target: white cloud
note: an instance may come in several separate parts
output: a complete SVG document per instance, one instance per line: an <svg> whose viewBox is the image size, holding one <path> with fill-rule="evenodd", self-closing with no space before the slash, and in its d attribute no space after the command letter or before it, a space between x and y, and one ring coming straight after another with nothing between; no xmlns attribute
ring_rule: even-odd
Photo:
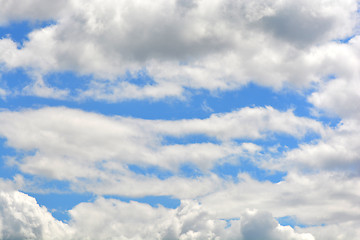
<svg viewBox="0 0 360 240"><path fill-rule="evenodd" d="M231 218L236 217L236 213L245 208L252 208L270 211L276 217L293 216L298 224L309 225L336 225L347 222L357 221L360 213L360 209L357 203L360 196L358 190L360 183L360 177L354 177L350 178L342 173L325 173L309 174L305 175L294 172L289 172L282 182L276 183L272 183L268 181L261 182L251 178L246 174L239 174L239 183L234 183L228 184L220 190L202 197L201 201L205 209L220 218Z"/></svg>
<svg viewBox="0 0 360 240"><path fill-rule="evenodd" d="M348 240L355 239L353 240L358 239L360 235L360 231L358 227L360 223L359 220L344 222L342 223L330 225L322 226L318 226L306 228L302 229L303 228L295 228L300 232L311 232L315 239L324 240L337 240L350 239Z"/></svg>
<svg viewBox="0 0 360 240"><path fill-rule="evenodd" d="M29 0L25 1L19 0L0 0L0 5L2 6L0 10L0 25L4 25L8 24L12 21L18 21L29 20L33 21L42 20L49 20L56 19L63 11L63 10L67 8L69 0L55 0L50 3L48 1L40 0Z"/></svg>
<svg viewBox="0 0 360 240"><path fill-rule="evenodd" d="M323 68L332 58L329 53L338 53L337 49L343 46L335 43L327 45L330 41L352 35L356 20L357 1L353 0L339 1L313 1L303 0L294 2L278 1L241 2L220 0L206 1L153 1L148 3L143 1L92 1L74 0L62 6L66 13L55 15L57 24L33 31L21 49L17 49L15 44L5 38L0 41L1 56L0 61L10 69L20 67L28 68L43 74L68 70L83 75L93 74L95 78L86 90L82 89L78 98L91 98L115 102L134 98L139 99L150 98L157 99L170 96L182 97L185 89L227 90L237 88L251 81L267 86L279 88L288 83L298 86L308 86L313 82L317 82L339 68L338 63L327 66L328 73ZM128 73L135 75L145 69L155 82L150 85L136 86L122 77ZM349 58L339 65L347 65ZM17 11L9 10L10 14Z"/></svg>
<svg viewBox="0 0 360 240"><path fill-rule="evenodd" d="M0 238L5 240L6 239L67 239L72 230L65 224L59 221L55 220L45 207L40 207L37 203L35 199L23 193L15 191L8 192L0 191Z"/></svg>
<svg viewBox="0 0 360 240"><path fill-rule="evenodd" d="M147 205L134 202L126 203L111 199L103 199L101 198L93 203L84 203L80 204L70 211L72 218L70 224L76 228L80 238L101 239L106 239L116 235L122 239L217 239L235 239L248 240L262 238L262 239L311 240L315 239L309 234L303 234L295 233L293 229L280 226L269 213L254 211L246 211L238 214L240 220L232 220L230 227L226 228L226 222L215 218L205 211L202 208L198 203L190 201L183 201L180 207L174 210L161 207L153 208Z"/></svg>
<svg viewBox="0 0 360 240"><path fill-rule="evenodd" d="M34 79L32 84L27 86L23 88L22 93L24 95L36 96L46 98L61 99L65 99L69 94L69 90L64 90L52 87L47 86L45 82L42 77L36 74L35 73Z"/></svg>
<svg viewBox="0 0 360 240"><path fill-rule="evenodd" d="M287 152L284 154L283 158L275 159L265 164L266 167L276 169L294 169L301 169L306 172L313 171L341 171L347 174L358 176L360 167L360 142L358 137L360 132L359 121L351 119L352 120L343 120L336 128L329 131L322 138L317 141L308 143L303 143L297 148Z"/></svg>
<svg viewBox="0 0 360 240"><path fill-rule="evenodd" d="M4 89L0 88L0 98L4 100L5 99L8 94L9 96L9 91L8 91Z"/></svg>
<svg viewBox="0 0 360 240"><path fill-rule="evenodd" d="M336 61L340 66L337 71L332 72L336 78L332 80L326 81L319 86L319 90L309 96L309 100L320 112L324 112L327 114L338 116L342 118L352 118L359 119L360 105L360 94L358 90L360 86L359 84L360 72L360 60L358 57L360 53L360 37L355 37L349 41L349 45L345 46L345 45L338 49L339 52L328 53L333 55L333 61ZM330 63L328 67L332 65Z"/></svg>
<svg viewBox="0 0 360 240"><path fill-rule="evenodd" d="M298 138L305 136L309 132L313 132L321 134L325 131L321 123L309 118L295 116L291 109L285 112L281 112L271 107L260 107L254 108L246 107L229 113L213 114L207 119L199 120L201 119L182 120L177 122L175 127L171 127L172 122L165 122L155 125L158 131L177 136L183 136L187 134L205 134L224 141L234 139L254 139L265 138L270 134L274 133L291 135Z"/></svg>
<svg viewBox="0 0 360 240"><path fill-rule="evenodd" d="M264 108L245 108L225 114L213 114L207 119L196 119L171 121L163 120L148 120L120 117L107 117L102 115L61 107L63 108L45 108L37 110L26 110L18 112L11 112L5 111L0 114L0 134L7 138L7 145L26 152L23 158L11 163L19 166L23 172L44 176L55 179L96 178L112 171L119 172L126 172L126 164L139 164L147 166L156 166L176 171L184 163L194 164L202 170L210 170L216 163L231 162L238 157L251 158L262 148L254 144L248 143L240 144L231 141L235 139L250 139L265 138L274 134L287 134L300 138L310 132L320 133L324 131L322 125L314 120L295 116L291 111L280 112L270 107ZM166 136L181 138L197 134L219 139L218 143L191 143L183 145L175 144L166 144Z"/></svg>
<svg viewBox="0 0 360 240"><path fill-rule="evenodd" d="M176 209L167 209L161 206L155 208L145 204L134 202L127 203L112 199L99 198L93 203L81 203L69 211L71 219L67 224L54 219L45 207L41 207L37 204L35 199L21 192L0 192L0 234L2 239L122 239L229 239L250 240L259 237L266 239L303 240L314 240L310 233L296 233L293 228L280 226L270 213L253 210L247 210L238 213L239 220L231 220L228 228L226 221L214 218L195 201L185 201Z"/></svg>
<svg viewBox="0 0 360 240"><path fill-rule="evenodd" d="M293 209L297 209L297 215L293 215L303 220L303 216L309 215L308 217L318 216L318 220L324 221L324 216L331 216L332 220L321 226L292 229L288 226L280 226L269 212L254 210L243 210L242 205L253 206L259 203L251 204L259 200L263 201L262 209L267 208L266 203L270 200L261 197L273 192L279 186L260 183L244 188L245 184L237 186L238 191L236 195L229 192L219 192L219 196L225 194L227 199L221 203L220 209L204 198L201 205L194 201L182 201L181 206L176 209L167 209L161 206L154 208L146 204L134 202L127 203L112 199L98 198L95 202L81 203L70 210L70 221L66 224L55 220L45 207L40 207L33 198L19 192L0 192L0 230L2 239L26 238L31 239L105 239L116 237L123 239L234 239L248 240L255 239L314 240L339 240L343 239L356 240L360 235L356 229L358 212L354 212L354 207L350 208L339 200L345 195L350 196L346 191L356 192L356 186L351 181L341 186L337 184L335 192L333 181L338 181L338 179L331 181L332 176L328 176L330 182L325 186L318 187L310 178L304 179L298 179L294 186L294 180L288 179L290 183L284 190L282 195L273 195L273 202L278 202L277 206L271 209L277 212L288 212L290 200ZM231 212L232 219L228 223L221 219L228 218L218 213ZM307 194L300 193L293 195L294 191L300 187L307 190ZM248 201L244 199L244 194L250 196L249 191L258 192ZM314 200L314 191L322 190ZM318 184L323 184L325 179L317 179ZM311 202L315 207L303 206ZM357 202L358 196L353 196L353 202ZM259 190L259 184L264 186ZM332 196L330 200L327 196Z"/></svg>
<svg viewBox="0 0 360 240"><path fill-rule="evenodd" d="M0 178L0 190L5 191L12 191L20 189L23 187L24 187L25 184L23 176L19 174L18 174L14 176L13 177L12 179Z"/></svg>

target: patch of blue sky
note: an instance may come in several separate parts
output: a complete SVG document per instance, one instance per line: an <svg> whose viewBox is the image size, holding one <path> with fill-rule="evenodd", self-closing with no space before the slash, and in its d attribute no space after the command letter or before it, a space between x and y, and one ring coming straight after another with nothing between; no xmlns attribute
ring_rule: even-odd
<svg viewBox="0 0 360 240"><path fill-rule="evenodd" d="M326 126L328 126L332 128L336 127L341 122L341 118L337 116L329 116L326 114L321 114L321 116L319 116L317 120L321 122Z"/></svg>
<svg viewBox="0 0 360 240"><path fill-rule="evenodd" d="M282 217L279 217L275 219L279 222L280 225L285 226L289 226L293 228L296 226L298 226L298 223L295 216L286 216Z"/></svg>
<svg viewBox="0 0 360 240"><path fill-rule="evenodd" d="M44 78L46 83L51 87L53 87L59 89L65 89L70 91L70 96L75 96L77 95L79 90L83 90L87 88L89 83L93 78L93 76L89 75L79 75L71 71L66 71L62 72L57 72L45 75Z"/></svg>
<svg viewBox="0 0 360 240"><path fill-rule="evenodd" d="M162 99L161 101L155 101L131 99L125 101L114 103L89 99L76 101L72 98L60 100L28 96L23 96L17 93L13 96L9 96L4 100L0 100L0 107L11 109L28 108L46 106L63 106L82 109L86 111L96 112L107 115L113 115L130 116L135 118L172 120L197 118L202 119L208 118L212 113L224 113L234 111L246 107L261 107L270 106L277 110L284 111L289 109L293 109L296 116L302 116L317 119L311 113L313 107L307 100L307 96L312 92L301 93L288 89L277 91L251 83L241 88L236 90L215 93L211 93L206 90L194 90L188 89L188 98L184 100L173 98ZM81 76L77 75L72 72L51 73L44 77L49 86L61 89L66 89L70 91L70 96L76 96L79 91L87 89L89 84L93 76ZM32 81L23 69L18 69L2 74L1 81L5 88L14 89L19 92ZM147 74L145 70L138 72L137 77L128 81L138 82L139 85L151 83L153 80ZM329 125L334 126L339 122L339 118L324 116L320 116L317 120Z"/></svg>
<svg viewBox="0 0 360 240"><path fill-rule="evenodd" d="M11 39L18 44L18 48L21 48L24 42L29 40L28 38L28 34L32 32L34 29L38 29L46 27L52 25L56 23L56 22L51 20L49 21L19 21L13 22L10 24L2 26L0 26L0 39L3 38L9 38Z"/></svg>
<svg viewBox="0 0 360 240"><path fill-rule="evenodd" d="M230 223L233 221L237 221L241 219L239 218L231 218L227 219L219 219L225 221L226 223L225 229L230 228L232 224Z"/></svg>
<svg viewBox="0 0 360 240"><path fill-rule="evenodd" d="M149 76L148 72L147 72L146 68L144 68L142 69L134 74L134 73L132 74L129 72L126 73L124 79L125 80L140 87L143 87L149 85L155 85L156 82L154 81L153 77Z"/></svg>
<svg viewBox="0 0 360 240"><path fill-rule="evenodd" d="M66 222L70 220L70 217L67 210L70 210L77 205L83 202L93 202L96 198L96 196L90 193L49 193L45 194L37 193L32 193L24 192L28 195L34 197L39 205L45 206L54 217L55 218L60 221Z"/></svg>
<svg viewBox="0 0 360 240"><path fill-rule="evenodd" d="M6 141L6 139L2 138L0 138L0 177L3 178L12 179L15 175L20 173L17 167L15 166L11 166L7 164L8 159L12 157L16 157L17 154L15 149L12 148L7 146Z"/></svg>
<svg viewBox="0 0 360 240"><path fill-rule="evenodd" d="M208 118L212 113L229 112L248 106L257 107L262 106L271 106L279 110L286 110L297 106L294 110L295 114L301 116L309 116L309 108L311 105L306 101L306 97L291 91L275 92L271 89L253 84L250 84L238 90L222 92L216 94L212 94L205 90L194 90L188 89L189 95L188 100L168 99L164 101L132 100L125 101L118 103L110 103L99 101L86 100L74 103L58 100L58 105L76 105L80 108L90 109L107 114L117 114L150 119L167 119L171 120L187 118ZM66 72L62 73L55 73L44 76L49 85L61 89L69 89L72 94L76 94L78 90L85 90L92 78L91 76L79 76L71 72ZM16 70L2 76L2 80L5 80L11 89L22 88L31 81L26 75L23 70ZM144 70L139 72L137 76L130 81L140 85L153 81ZM208 108L204 110L204 103ZM209 108L214 111L208 111Z"/></svg>
<svg viewBox="0 0 360 240"><path fill-rule="evenodd" d="M153 207L157 207L161 205L167 208L174 209L180 206L181 202L179 199L174 198L170 196L155 196L135 197L125 197L113 195L105 195L104 198L109 199L116 199L125 202L135 201L137 202L144 203L148 204Z"/></svg>
<svg viewBox="0 0 360 240"><path fill-rule="evenodd" d="M22 21L21 22L17 22L4 26L0 26L0 38L9 38L16 42L20 45L25 41L29 39L28 38L27 36L33 29L28 21Z"/></svg>
<svg viewBox="0 0 360 240"><path fill-rule="evenodd" d="M180 165L178 170L175 172L165 169L163 169L157 166L141 166L133 164L128 165L128 169L133 172L140 175L154 177L163 180L167 179L176 175L180 177L187 178L195 178L199 177L204 176L204 174L195 164L189 163L185 163Z"/></svg>
<svg viewBox="0 0 360 240"><path fill-rule="evenodd" d="M175 175L170 171L165 169L161 169L160 167L156 166L141 166L133 164L129 164L131 165L128 165L128 169L134 173L146 176L154 176L162 180L164 180L173 176Z"/></svg>
<svg viewBox="0 0 360 240"><path fill-rule="evenodd" d="M185 163L180 166L178 175L181 177L189 178L193 178L193 179L204 176L204 174L195 164L189 163Z"/></svg>
<svg viewBox="0 0 360 240"><path fill-rule="evenodd" d="M193 134L182 137L170 136L167 136L163 137L162 141L162 145L172 145L179 144L183 145L187 144L206 143L211 143L216 144L220 143L220 141L214 137L209 137L203 134Z"/></svg>
<svg viewBox="0 0 360 240"><path fill-rule="evenodd" d="M7 88L17 91L19 91L23 88L30 84L32 80L29 77L26 73L26 71L22 68L18 68L16 69L12 69L8 71L7 72L5 68L1 73L0 78L1 86Z"/></svg>
<svg viewBox="0 0 360 240"><path fill-rule="evenodd" d="M27 173L22 173L23 176L25 181L29 182L34 187L29 188L28 192L39 193L71 193L72 191L71 184L69 181L65 180L57 180L49 178L50 176L51 178L51 172L50 174L49 172L47 177L34 175Z"/></svg>
<svg viewBox="0 0 360 240"><path fill-rule="evenodd" d="M297 148L298 148L300 144L306 143L313 142L321 138L319 134L314 132L310 132L301 137L296 137L288 134L272 133L268 133L268 136L265 138L255 139L238 139L232 140L239 145L250 142L257 145L263 148L259 151L261 154L266 153L271 153L270 150L276 148L278 150L273 154L281 154L282 152Z"/></svg>
<svg viewBox="0 0 360 240"><path fill-rule="evenodd" d="M220 164L216 166L211 171L215 173L220 177L226 179L231 179L235 182L238 182L239 180L237 177L239 173L247 173L253 178L259 181L269 181L273 183L277 183L283 180L287 173L280 171L272 171L259 168L254 162L248 159L239 159L238 163L234 164L235 163L226 163Z"/></svg>
<svg viewBox="0 0 360 240"><path fill-rule="evenodd" d="M334 41L340 43L344 44L348 44L353 38L357 36L358 35L352 35L348 36L344 38L340 39L337 39Z"/></svg>
<svg viewBox="0 0 360 240"><path fill-rule="evenodd" d="M289 109L293 109L296 116L310 116L310 111L311 104L308 103L305 96L290 89L286 89L279 91L275 91L271 88L260 86L254 83L250 83L245 86L236 90L220 92L215 95L213 94L208 94L204 96L204 94L194 96L194 99L205 100L209 107L213 109L216 112L227 112L246 107L260 107L271 106L276 109L281 111L285 111Z"/></svg>
<svg viewBox="0 0 360 240"><path fill-rule="evenodd" d="M306 225L301 223L297 220L296 216L283 216L285 217L280 217L276 218L280 225L285 226L289 226L293 228L297 227L304 228L312 227L323 226L321 227L326 226L326 224L312 225Z"/></svg>

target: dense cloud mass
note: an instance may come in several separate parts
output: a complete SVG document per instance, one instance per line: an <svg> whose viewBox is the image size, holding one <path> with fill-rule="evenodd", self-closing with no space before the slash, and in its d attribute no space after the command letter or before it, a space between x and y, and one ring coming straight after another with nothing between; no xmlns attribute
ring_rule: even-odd
<svg viewBox="0 0 360 240"><path fill-rule="evenodd" d="M146 204L133 202L127 203L112 199L101 198L92 203L81 203L70 211L71 222L65 224L54 219L46 208L39 206L34 199L20 192L0 192L0 226L2 239L113 239L115 235L117 239L242 239L259 239L314 240L313 235L304 233L295 233L292 228L280 226L269 213L250 210L239 214L239 220L224 221L215 219L206 212L198 203L185 200L179 208L172 210L161 207L154 208Z"/></svg>
<svg viewBox="0 0 360 240"><path fill-rule="evenodd" d="M359 2L355 0L300 0L294 1L272 0L158 0L154 1L96 0L0 0L0 239L172 239L303 240L360 240L360 136L360 63ZM70 196L58 206L54 196ZM172 199L180 202L175 207L167 205ZM63 219L58 216L59 211L67 216Z"/></svg>
<svg viewBox="0 0 360 240"><path fill-rule="evenodd" d="M355 58L354 46L328 42L351 36L357 20L356 15L357 4L355 0L337 1L311 1L303 0L294 2L278 1L231 1L227 0L197 1L178 0L149 2L143 1L96 1L55 1L61 11L51 15L53 11L40 1L35 1L32 8L19 9L14 7L16 3L6 3L4 22L23 17L23 20L32 19L35 13L41 19L47 18L56 22L49 26L32 31L19 49L10 37L0 40L1 61L7 69L23 67L28 69L35 82L27 87L26 93L44 97L44 92L53 88L32 75L43 75L51 72L70 71L85 75L91 74L93 78L88 89L80 91L76 98L91 98L110 101L119 101L131 98L141 99L146 98L158 99L168 96L182 97L185 88L207 89L212 91L237 88L251 81L264 85L279 88L286 82L298 86L308 86L312 83L316 83L328 75L335 74L342 78L354 70L347 64ZM125 74L135 76L145 70L154 82L145 81L142 87L125 80ZM347 61L342 63L333 52L339 52ZM63 96L66 92L46 95L56 97Z"/></svg>
<svg viewBox="0 0 360 240"><path fill-rule="evenodd" d="M45 207L40 207L37 203L35 199L17 191L13 191L11 192L0 192L0 221L1 239L65 239L70 232L69 226L59 221L55 220Z"/></svg>

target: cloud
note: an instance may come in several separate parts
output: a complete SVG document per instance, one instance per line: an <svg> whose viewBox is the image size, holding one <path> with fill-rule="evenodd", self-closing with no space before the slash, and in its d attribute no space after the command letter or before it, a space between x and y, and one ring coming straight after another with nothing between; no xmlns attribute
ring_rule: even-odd
<svg viewBox="0 0 360 240"><path fill-rule="evenodd" d="M286 134L299 138L303 137L309 132L313 132L321 134L325 131L321 123L309 118L295 116L292 110L281 112L269 106L267 107L257 107L253 108L247 107L228 113L217 114L213 114L207 119L199 120L201 119L181 120L176 123L177 127L171 127L172 123L170 122L166 122L156 125L160 132L163 132L170 135L181 136L188 134L205 134L225 141L233 139L254 139L265 138L273 133Z"/></svg>
<svg viewBox="0 0 360 240"><path fill-rule="evenodd" d="M360 132L359 125L359 121L353 119L349 120L344 120L334 129L330 131L321 139L317 141L308 143L303 143L297 148L287 152L284 154L283 158L277 159L266 165L267 167L275 169L278 168L285 168L290 169L292 168L301 169L306 172L317 171L341 171L345 174L354 175L358 176L358 174L360 167L360 156L358 136Z"/></svg>
<svg viewBox="0 0 360 240"><path fill-rule="evenodd" d="M23 188L25 184L24 178L22 175L18 174L14 176L13 177L12 179L0 178L0 189L3 191L13 191Z"/></svg>
<svg viewBox="0 0 360 240"><path fill-rule="evenodd" d="M6 97L6 96L10 94L9 91L8 91L4 89L0 88L0 98L4 100Z"/></svg>
<svg viewBox="0 0 360 240"><path fill-rule="evenodd" d="M353 35L356 24L357 4L355 0L314 2L306 0L289 3L282 1L260 1L256 3L219 0L210 1L165 1L161 0L149 3L141 1L89 1L76 0L61 5L65 12L54 16L56 24L35 30L28 35L28 39L19 50L10 38L0 39L1 61L8 69L25 68L42 74L66 71L72 71L80 75L91 75L88 89L80 89L78 99L90 98L115 102L127 99L158 99L166 97L183 97L186 89L228 90L241 87L251 81L278 89L286 85L309 87L311 83L318 82L332 72L332 67L327 68L330 72L324 72L323 64L328 64L331 53L342 47L340 43L328 44L332 41ZM134 77L145 69L154 82L141 87L128 81L124 76L128 74ZM11 6L6 21L12 20L11 15L20 15ZM42 18L41 9L34 10ZM24 13L24 20L33 15ZM335 70L339 68L336 62L333 66Z"/></svg>
<svg viewBox="0 0 360 240"><path fill-rule="evenodd" d="M360 236L360 232L358 229L359 224L360 224L358 220L354 221L344 222L342 223L324 226L319 226L311 227L303 229L299 228L295 229L300 232L306 231L307 232L311 232L315 239L339 240L342 239L356 239Z"/></svg>
<svg viewBox="0 0 360 240"><path fill-rule="evenodd" d="M357 36L350 40L348 45L341 48L341 52L336 52L336 61L341 62L346 61L346 64L342 64L338 71L334 71L334 75L335 79L328 80L321 84L320 83L319 89L308 97L308 99L317 109L320 113L324 113L331 116L337 116L343 118L352 118L359 119L360 99L360 95L357 90L359 87L359 82L360 72L358 67L360 63L358 56L360 52L360 37Z"/></svg>
<svg viewBox="0 0 360 240"><path fill-rule="evenodd" d="M207 212L196 201L185 201L176 209L167 209L161 206L155 208L143 203L131 202L127 203L112 199L98 198L95 202L81 203L69 211L70 219L67 224L54 219L45 207L40 207L32 197L20 192L0 192L0 233L2 239L107 239L111 238L128 239L232 239L250 240L260 236L267 239L306 240L314 240L310 233L296 233L293 228L280 226L270 213L253 210L249 210L239 213L239 220L232 220L228 223L224 220L216 219Z"/></svg>
<svg viewBox="0 0 360 240"><path fill-rule="evenodd" d="M49 4L49 2L42 0L33 0L27 1L15 0L13 1L1 0L0 4L2 7L0 10L0 26L8 24L13 21L22 21L27 20L36 21L40 20L40 21L57 19L62 12L67 8L69 1L65 0L56 0Z"/></svg>
<svg viewBox="0 0 360 240"><path fill-rule="evenodd" d="M45 207L40 207L37 203L35 199L23 193L15 191L8 192L0 191L0 235L1 239L64 239L68 237L71 232L70 228L65 224L59 221L55 220Z"/></svg>
<svg viewBox="0 0 360 240"><path fill-rule="evenodd" d="M262 237L265 239L274 239L310 240L315 239L309 234L302 234L296 233L289 227L283 227L279 225L269 213L254 211L246 211L238 214L240 220L230 220L230 227L226 228L227 224L226 221L215 218L202 209L201 205L192 201L183 201L180 207L176 209L166 209L162 207L153 208L148 205L135 202L125 203L117 200L100 198L93 203L84 203L80 204L70 211L72 219L69 223L78 230L79 238L102 239L110 238L113 236L118 236L124 239L214 239L239 239L244 240L259 239L255 237Z"/></svg>
<svg viewBox="0 0 360 240"><path fill-rule="evenodd" d="M82 177L89 178L96 178L104 175L104 172L125 172L127 164L138 164L169 169L175 172L182 164L189 163L193 164L205 171L211 169L216 163L231 162L237 157L250 158L262 148L254 144L233 142L237 139L253 139L266 138L274 134L286 134L299 138L313 132L321 134L324 130L321 124L314 120L295 116L292 111L280 112L270 107L264 108L245 108L225 114L214 114L206 119L195 119L170 121L166 120L148 120L120 117L108 117L103 115L66 108L52 108L48 107L36 110L26 110L18 112L3 111L0 115L1 128L0 134L7 138L7 145L25 152L23 158L11 163L17 165L24 172L61 180L71 180ZM166 137L182 138L198 134L208 137L218 139L218 142L209 142L181 144L166 144Z"/></svg>
<svg viewBox="0 0 360 240"><path fill-rule="evenodd" d="M33 77L35 78L34 79L32 84L27 86L23 88L22 93L23 95L36 96L44 98L63 99L65 99L69 94L69 90L64 90L53 87L51 87L47 86L45 82L42 77L42 76L38 75Z"/></svg>
<svg viewBox="0 0 360 240"><path fill-rule="evenodd" d="M350 240L355 240L360 235L356 230L357 213L352 213L353 219L344 220L347 212L338 211L335 206L347 208L346 206L329 201L318 202L318 207L325 203L320 209L315 210L298 208L299 215L304 214L323 216L322 208L337 213L337 217L333 216L333 220L322 226L299 228L294 229L288 226L280 226L269 212L256 210L242 209L242 204L237 199L237 204L231 204L232 194L227 194L229 200L221 203L227 205L226 209L222 208L218 209L215 205L211 205L206 198L201 205L195 201L183 200L180 206L175 209L169 209L159 206L155 208L143 203L133 202L126 203L118 200L99 197L95 202L81 203L69 211L70 219L66 224L54 219L45 207L40 207L32 197L20 192L0 192L0 230L2 239L24 238L31 239L106 239L117 236L126 239L239 239L245 240L258 239L311 240L315 239L320 240L332 239L339 240L344 236L344 229L348 229L346 237ZM299 179L298 184L313 189L320 189L309 182L305 184L305 179ZM229 220L218 214L226 210L234 217ZM297 201L302 202L304 197L308 198L314 193L310 192L307 196L291 195L294 199L300 197ZM289 206L282 201L274 210L275 212ZM242 188L238 188L243 194L237 194L238 197L249 193ZM323 191L320 195L322 200L327 199ZM354 185L349 182L348 190L353 189ZM286 191L297 189L289 185ZM338 184L338 191L344 191ZM334 185L331 181L326 187ZM333 207L326 206L331 202ZM254 192L260 189L255 187ZM258 199L267 200L258 196ZM255 186L249 186L249 190ZM264 190L270 186L264 186ZM338 195L334 191L332 195ZM358 199L354 195L354 201Z"/></svg>
<svg viewBox="0 0 360 240"><path fill-rule="evenodd" d="M356 202L359 197L358 187L360 183L360 177L349 177L341 172L337 173L331 173L323 172L312 174L303 174L293 171L288 173L284 180L278 183L272 183L268 181L263 182L253 179L246 174L239 174L239 179L238 183L229 183L221 189L205 196L201 197L202 205L210 212L216 214L220 218L232 218L236 217L236 213L245 208L250 208L265 210L269 210L276 217L294 216L296 223L300 225L319 226L323 224L328 225L336 225L347 222L356 222L360 213L360 209Z"/></svg>

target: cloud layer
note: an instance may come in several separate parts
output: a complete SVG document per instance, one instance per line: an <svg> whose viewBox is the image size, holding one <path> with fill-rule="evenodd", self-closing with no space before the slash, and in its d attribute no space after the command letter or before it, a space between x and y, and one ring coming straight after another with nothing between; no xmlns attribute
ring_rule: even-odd
<svg viewBox="0 0 360 240"><path fill-rule="evenodd" d="M359 226L360 152L360 62L359 5L357 0L284 1L280 0L162 0L152 1L132 0L56 0L51 2L43 0L0 0L0 186L0 239L176 239L305 240L356 240L360 238ZM40 206L30 194L64 193L93 194L95 200L79 203L67 209L69 221L57 221L45 206ZM197 113L161 119L154 110L174 109L183 104L189 109L194 102L208 115ZM150 196L179 199L181 204L174 209L132 201L124 202L121 198L136 199ZM145 119L132 115L134 108L154 101L148 106L151 117ZM265 96L251 96L251 86L271 92L271 100ZM223 105L237 106L230 108L216 108L208 102L215 98ZM238 100L252 97L269 102L261 104ZM222 97L243 93L245 98ZM114 115L108 115L108 106L116 110ZM282 101L287 94L289 103L274 104ZM248 95L238 90L247 85ZM157 103L168 104L168 108L161 109ZM121 111L126 108L130 109L127 115Z"/></svg>
<svg viewBox="0 0 360 240"><path fill-rule="evenodd" d="M11 69L22 67L42 75L54 72L71 71L81 75L91 75L89 89L81 90L76 98L90 98L115 102L127 99L160 99L166 97L182 97L185 89L230 90L244 85L251 81L278 89L284 85L306 86L332 74L349 75L348 63L355 58L352 47L329 41L346 38L352 35L357 22L356 15L357 4L355 0L314 2L305 0L290 3L285 1L259 1L255 3L244 1L215 0L211 1L194 1L180 0L147 2L141 1L96 1L56 1L61 10L54 14L46 4L33 3L38 8L15 8L15 3L6 3L2 23L14 20L32 20L36 14L39 20L46 19L56 21L52 25L32 31L20 48L9 38L5 38L0 41L1 62L6 68ZM144 71L153 81L145 81L139 86L127 80L127 75L134 77ZM343 65L334 54L339 51L346 59ZM39 87L39 80L33 77L34 85ZM32 94L41 96L41 92L33 90Z"/></svg>

